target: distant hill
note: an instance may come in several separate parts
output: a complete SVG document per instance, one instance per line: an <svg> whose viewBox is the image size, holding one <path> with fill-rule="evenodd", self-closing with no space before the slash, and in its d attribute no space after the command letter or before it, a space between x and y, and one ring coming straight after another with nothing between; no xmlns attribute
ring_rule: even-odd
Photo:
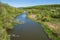
<svg viewBox="0 0 60 40"><path fill-rule="evenodd" d="M60 8L60 4L52 4L48 5L39 5L27 7L20 7L18 8L27 9L37 9L48 8L56 8L56 7Z"/></svg>

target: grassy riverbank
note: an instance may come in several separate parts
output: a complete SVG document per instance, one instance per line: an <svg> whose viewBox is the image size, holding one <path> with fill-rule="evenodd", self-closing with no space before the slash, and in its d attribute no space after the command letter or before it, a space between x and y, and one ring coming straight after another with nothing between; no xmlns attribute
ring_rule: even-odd
<svg viewBox="0 0 60 40"><path fill-rule="evenodd" d="M14 26L15 24L16 26L15 17L19 15L24 11L21 9L20 9L7 5L9 4L1 3L0 1L0 40L10 40L10 38L7 33L8 32L6 31L11 31ZM7 29L8 29L9 30L7 30Z"/></svg>
<svg viewBox="0 0 60 40"><path fill-rule="evenodd" d="M58 25L60 25L59 23L60 23L60 21L59 21L60 19L55 19L55 22L53 18L51 21L48 22L47 21L43 22L43 21L39 21L39 20L33 19L28 17L27 15L28 18L38 23L41 24L45 32L46 32L47 35L47 34L50 40L60 40L60 35L59 34L60 34L60 31L59 30L60 30L60 27ZM57 29L55 28L56 25ZM51 26L50 26L51 23ZM50 23L50 24L49 23ZM48 24L49 24L49 25ZM53 24L54 24L54 25ZM55 28L55 29L54 28Z"/></svg>
<svg viewBox="0 0 60 40"><path fill-rule="evenodd" d="M41 25L44 26L44 30L48 36L50 40L59 40L60 39L56 33L55 34L54 30L51 30L48 25L47 25L43 22L42 21Z"/></svg>
<svg viewBox="0 0 60 40"><path fill-rule="evenodd" d="M27 8L28 12L27 16L28 15L27 17L41 24L44 28L44 30L47 34L49 38L49 39L54 40L60 40L60 5L56 5L58 4L54 5L45 5L37 6L29 7Z"/></svg>

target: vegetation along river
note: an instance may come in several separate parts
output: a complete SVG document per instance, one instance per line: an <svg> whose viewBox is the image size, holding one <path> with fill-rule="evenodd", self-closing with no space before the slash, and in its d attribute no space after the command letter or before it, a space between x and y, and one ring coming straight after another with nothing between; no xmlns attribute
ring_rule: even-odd
<svg viewBox="0 0 60 40"><path fill-rule="evenodd" d="M25 13L21 14L21 15L16 17L16 20L20 23L13 28L13 33L12 31L10 39L13 40L49 40L49 39L44 31L42 26L36 22L33 21L27 18L26 17L26 13Z"/></svg>

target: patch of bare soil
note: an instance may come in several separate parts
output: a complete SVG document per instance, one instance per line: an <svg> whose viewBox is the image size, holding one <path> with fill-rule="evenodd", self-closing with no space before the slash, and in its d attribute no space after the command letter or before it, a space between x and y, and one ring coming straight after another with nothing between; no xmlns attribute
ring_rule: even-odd
<svg viewBox="0 0 60 40"><path fill-rule="evenodd" d="M55 31L55 34L56 32L58 36L60 39L60 25L58 24L59 25L48 22L45 22L45 24L47 24L49 28Z"/></svg>
<svg viewBox="0 0 60 40"><path fill-rule="evenodd" d="M54 29L55 31L58 27L58 25L48 22L45 22L45 25L46 23L49 27L50 28Z"/></svg>
<svg viewBox="0 0 60 40"><path fill-rule="evenodd" d="M36 19L36 15L34 14L30 14L29 17L30 18L35 20Z"/></svg>

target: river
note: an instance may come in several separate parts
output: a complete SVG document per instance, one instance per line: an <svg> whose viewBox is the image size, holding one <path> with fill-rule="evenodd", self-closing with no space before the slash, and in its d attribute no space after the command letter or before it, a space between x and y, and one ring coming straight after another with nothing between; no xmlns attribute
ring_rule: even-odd
<svg viewBox="0 0 60 40"><path fill-rule="evenodd" d="M49 39L44 31L42 26L36 22L33 21L27 18L26 17L26 13L25 13L21 14L21 15L16 17L16 21L17 19L20 24L16 25L13 29L13 33L12 31L11 35L10 39L13 40L49 40Z"/></svg>

